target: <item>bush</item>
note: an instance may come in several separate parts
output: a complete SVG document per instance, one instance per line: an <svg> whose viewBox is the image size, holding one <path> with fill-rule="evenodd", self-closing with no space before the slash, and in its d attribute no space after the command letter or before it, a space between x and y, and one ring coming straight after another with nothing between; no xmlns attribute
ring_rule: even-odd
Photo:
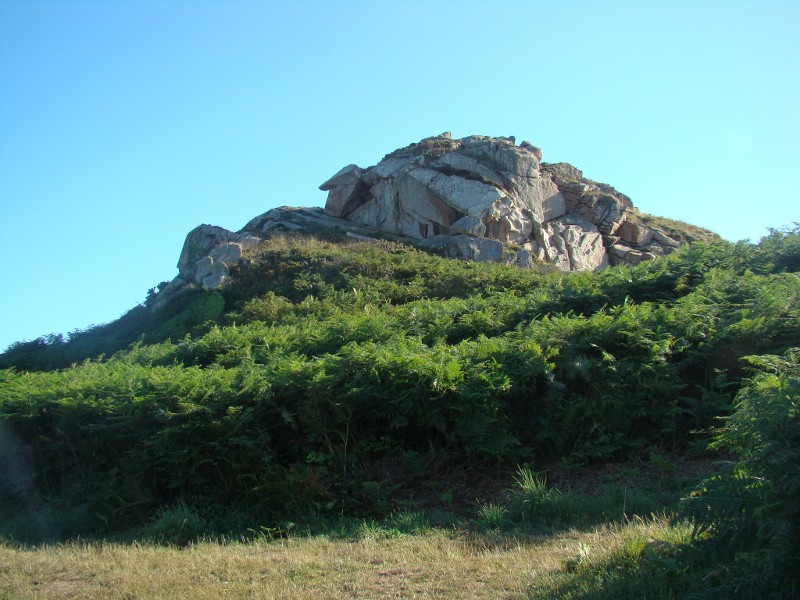
<svg viewBox="0 0 800 600"><path fill-rule="evenodd" d="M725 577L708 594L722 597L795 598L800 592L800 572L796 569L800 561L800 349L794 348L781 357L771 355L747 357L756 374L736 396L736 409L716 435L712 448L733 452L738 456L722 473L705 482L686 500L680 517L693 523L693 536L710 560L726 560Z"/></svg>
<svg viewBox="0 0 800 600"><path fill-rule="evenodd" d="M163 508L157 513L152 522L143 528L142 537L161 544L174 545L182 547L199 540L209 529L208 523L196 510L186 505L182 500L174 505Z"/></svg>
<svg viewBox="0 0 800 600"><path fill-rule="evenodd" d="M520 468L515 479L515 484L509 504L509 515L520 521L534 521L542 523L565 523L578 521L583 508L581 500L577 494L564 493L557 488L548 486L545 479L534 474L528 468Z"/></svg>

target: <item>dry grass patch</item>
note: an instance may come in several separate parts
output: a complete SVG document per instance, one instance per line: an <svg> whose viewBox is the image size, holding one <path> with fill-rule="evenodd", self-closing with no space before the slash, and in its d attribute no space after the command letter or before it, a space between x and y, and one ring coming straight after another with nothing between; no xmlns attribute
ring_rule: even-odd
<svg viewBox="0 0 800 600"><path fill-rule="evenodd" d="M702 242L709 243L715 242L721 239L719 235L707 229L681 221L639 212L636 208L634 210L630 220L641 223L649 227L660 229L667 233L672 238L682 243Z"/></svg>
<svg viewBox="0 0 800 600"><path fill-rule="evenodd" d="M27 549L0 545L0 598L28 599L95 598L171 598L287 598L298 599L343 598L523 598L554 587L565 575L565 566L578 557L616 547L627 540L663 534L665 523L639 523L623 528L601 528L593 532L572 531L549 537L527 538L467 534L459 535L442 531L386 538L370 537L358 540L333 540L327 537L295 538L273 541L222 544L206 542L183 548L136 544L74 543Z"/></svg>
<svg viewBox="0 0 800 600"><path fill-rule="evenodd" d="M250 543L200 543L184 549L135 544L75 543L29 549L0 546L0 597L9 598L353 598L521 598L546 573L560 569L564 561L573 555L586 534L573 533L550 538L528 539L455 536L439 531L427 534L353 541L333 540L321 537Z"/></svg>

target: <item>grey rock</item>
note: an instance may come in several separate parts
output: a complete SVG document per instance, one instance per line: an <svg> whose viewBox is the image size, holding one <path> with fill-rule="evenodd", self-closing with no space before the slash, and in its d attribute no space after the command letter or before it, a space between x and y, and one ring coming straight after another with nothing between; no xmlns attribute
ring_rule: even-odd
<svg viewBox="0 0 800 600"><path fill-rule="evenodd" d="M368 170L365 174L365 180L369 182L368 175L372 175L376 178L385 178L390 177L399 172L402 168L407 167L411 164L420 164L422 161L409 160L409 158L399 157L390 157L384 159L374 167Z"/></svg>
<svg viewBox="0 0 800 600"><path fill-rule="evenodd" d="M324 212L334 217L343 217L357 207L360 195L366 191L366 185L361 181L362 170L357 166L352 164L345 167L319 187L324 191L329 191L328 199Z"/></svg>
<svg viewBox="0 0 800 600"><path fill-rule="evenodd" d="M486 226L479 217L468 215L463 217L452 224L449 229L449 235L457 235L462 234L477 237L483 237L486 232Z"/></svg>
<svg viewBox="0 0 800 600"><path fill-rule="evenodd" d="M516 191L520 200L521 208L530 213L537 223L541 223L561 217L566 211L566 202L564 197L557 187L550 179L542 178L533 179L529 178L519 178L516 182Z"/></svg>
<svg viewBox="0 0 800 600"><path fill-rule="evenodd" d="M187 236L182 249L177 266L181 273L193 267L197 260L207 255L213 249L220 245L229 241L234 237L233 233L221 227L203 224L197 227L190 232Z"/></svg>
<svg viewBox="0 0 800 600"><path fill-rule="evenodd" d="M495 240L462 235L437 235L422 240L417 244L420 248L443 253L446 257L483 262L498 261L502 259L504 250L503 244Z"/></svg>
<svg viewBox="0 0 800 600"><path fill-rule="evenodd" d="M282 220L277 220L275 221L269 221L264 224L261 229L261 232L265 234L290 231L301 231L306 228L304 225Z"/></svg>
<svg viewBox="0 0 800 600"><path fill-rule="evenodd" d="M361 241L376 241L376 238L371 237L358 234L351 231L347 231L345 235L350 238Z"/></svg>
<svg viewBox="0 0 800 600"><path fill-rule="evenodd" d="M179 275L163 289L152 306L163 306L167 297L197 285L215 289L230 282L230 268L265 238L302 232L306 227L339 229L355 239L370 239L376 236L407 242L457 258L481 261L498 261L530 268L542 261L564 271L594 270L617 264L634 264L673 252L681 244L659 229L649 228L628 218L634 214L632 200L612 187L586 178L580 170L567 163L543 163L541 149L524 140L516 147L514 137L469 136L458 140L447 131L391 152L373 167L364 169L351 163L319 186L329 194L324 209L282 206L257 216L238 232L203 224L188 233L178 263Z"/></svg>
<svg viewBox="0 0 800 600"><path fill-rule="evenodd" d="M565 241L561 235L565 228L563 224L556 222L548 222L535 230L534 234L536 238L537 246L537 255L540 259L549 263L559 270L566 271L571 271L571 264Z"/></svg>
<svg viewBox="0 0 800 600"><path fill-rule="evenodd" d="M324 183L319 186L319 189L323 191L328 191L342 185L346 185L359 180L362 173L362 171L356 164L351 164L344 167Z"/></svg>
<svg viewBox="0 0 800 600"><path fill-rule="evenodd" d="M655 258L653 254L645 252L640 251L635 249L630 249L625 256L624 260L629 264L634 265L638 264L646 260L651 260Z"/></svg>
<svg viewBox="0 0 800 600"><path fill-rule="evenodd" d="M505 192L494 186L456 176L445 175L429 168L414 168L401 181L414 180L427 188L430 194L437 197L453 209L462 213L480 216L488 216L494 203L506 196ZM410 198L405 202L405 198L401 197L400 201L405 204L413 202L414 198ZM415 210L425 210L416 202Z"/></svg>
<svg viewBox="0 0 800 600"><path fill-rule="evenodd" d="M494 204L491 211L484 219L487 227L486 236L510 244L521 244L529 238L535 221L532 215L519 207L512 198L508 198Z"/></svg>
<svg viewBox="0 0 800 600"><path fill-rule="evenodd" d="M228 242L217 247L210 251L208 256L216 262L223 262L227 264L232 264L237 262L241 257L242 251L242 247L240 244L233 242Z"/></svg>
<svg viewBox="0 0 800 600"><path fill-rule="evenodd" d="M626 220L618 226L614 234L620 237L623 241L636 246L645 246L650 243L654 236L654 232L650 229L643 225L629 220Z"/></svg>
<svg viewBox="0 0 800 600"><path fill-rule="evenodd" d="M602 242L602 237L598 231L593 231L574 225L568 225L562 235L565 241L570 260L570 270L577 271L598 270L609 266L609 260Z"/></svg>
<svg viewBox="0 0 800 600"><path fill-rule="evenodd" d="M195 265L193 277L194 281L198 284L202 284L203 280L207 277L211 275L214 263L214 259L209 256L205 256L197 261Z"/></svg>
<svg viewBox="0 0 800 600"><path fill-rule="evenodd" d="M569 163L559 162L561 163L542 163L542 170L550 174L555 182L560 186L570 183L576 183L583 180L583 172Z"/></svg>
<svg viewBox="0 0 800 600"><path fill-rule="evenodd" d="M421 241L450 233L451 237L466 235L524 247L530 256L544 260L563 270L582 270L604 268L610 261L626 259L609 251L618 240L626 249L649 250L655 234L646 229L634 229L630 225L617 232L632 208L631 200L610 186L587 179L580 170L567 163L541 163L541 149L526 141L517 146L513 137L470 136L456 140L446 132L392 152L373 167L365 169L350 164L322 185L329 193L325 211L330 217L344 217L349 224ZM455 255L496 255L500 261L505 253L465 247L465 242L452 240L445 244L440 240L437 247ZM665 253L673 246L659 244ZM526 254L520 254L520 262L527 262ZM651 254L659 254L662 250L652 249Z"/></svg>
<svg viewBox="0 0 800 600"><path fill-rule="evenodd" d="M620 243L616 243L609 247L608 251L611 255L619 258L624 259L627 255L632 249L625 245Z"/></svg>
<svg viewBox="0 0 800 600"><path fill-rule="evenodd" d="M439 157L431 163L431 168L444 173L448 173L460 175L468 179L471 179L499 187L507 186L510 180L499 173L480 163L476 159L457 152L449 152Z"/></svg>
<svg viewBox="0 0 800 600"><path fill-rule="evenodd" d="M215 289L229 282L229 267L240 260L243 252L253 248L262 242L262 238L245 231L233 232L217 226L201 225L192 230L187 236L178 262L179 274L159 295L158 301L154 303L155 307L163 306L165 299L185 289L188 281L210 289Z"/></svg>
<svg viewBox="0 0 800 600"><path fill-rule="evenodd" d="M532 269L536 264L536 260L534 255L529 249L521 249L511 256L509 263L522 268Z"/></svg>
<svg viewBox="0 0 800 600"><path fill-rule="evenodd" d="M539 172L539 161L534 152L526 148L514 146L513 142L509 143L497 142L491 138L481 140L476 140L464 145L463 153L490 167L524 177L536 177Z"/></svg>
<svg viewBox="0 0 800 600"><path fill-rule="evenodd" d="M542 155L542 149L526 141L522 141L519 146L533 153L536 157L541 163Z"/></svg>
<svg viewBox="0 0 800 600"><path fill-rule="evenodd" d="M217 289L230 281L228 265L221 261L214 261L211 269L211 273L202 279L202 285L208 289Z"/></svg>
<svg viewBox="0 0 800 600"><path fill-rule="evenodd" d="M169 299L179 294L191 283L180 276L178 276L173 279L164 287L159 291L152 305L152 310L159 310L165 306Z"/></svg>
<svg viewBox="0 0 800 600"><path fill-rule="evenodd" d="M663 246L656 242L652 242L642 249L656 257L664 256L673 249L667 246Z"/></svg>
<svg viewBox="0 0 800 600"><path fill-rule="evenodd" d="M602 236L594 225L582 217L571 215L544 224L536 233L538 254L539 258L552 264L561 271L568 271L599 270L609 265L609 261L603 241Z"/></svg>
<svg viewBox="0 0 800 600"><path fill-rule="evenodd" d="M670 248L678 248L680 245L680 243L668 236L663 232L657 229L653 229L653 234L652 241L657 242L657 243Z"/></svg>

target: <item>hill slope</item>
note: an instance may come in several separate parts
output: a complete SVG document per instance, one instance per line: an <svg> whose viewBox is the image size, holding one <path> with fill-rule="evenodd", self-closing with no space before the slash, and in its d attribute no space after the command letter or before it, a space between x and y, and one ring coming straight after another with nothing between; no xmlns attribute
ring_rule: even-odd
<svg viewBox="0 0 800 600"><path fill-rule="evenodd" d="M688 455L705 447L717 418L736 408L715 443L740 455L685 503L683 517L694 523L698 541L689 547L652 550L643 543L632 557L619 552L607 560L582 566L563 585L595 590L608 573L636 598L643 584L660 596L668 589L750 590L793 598L799 583L791 574L798 555L796 495L800 321L800 229L776 231L758 244L693 244L656 261L586 273L535 272L505 265L448 260L390 241L336 241L281 235L249 249L231 270L229 283L217 290L188 288L154 309L155 295L117 322L75 336L14 347L1 358L10 368L0 372L0 537L38 541L90 535L131 535L185 544L208 532L285 534L297 520L308 523L354 516L386 519L386 523L428 522L418 509L438 510L444 502L474 511L475 527L511 527L527 536L533 531L674 511L674 488L663 500L642 499L641 483L601 485L566 493L546 485L534 472L643 456L664 472L677 467L662 455ZM520 465L526 464L503 499L475 484ZM63 369L52 367L101 349L125 348Z"/></svg>
<svg viewBox="0 0 800 600"><path fill-rule="evenodd" d="M457 261L432 256L394 242L334 242L304 237L281 236L250 250L233 270L229 286L178 295L159 311L140 306L118 322L32 352L22 344L2 356L13 369L0 372L0 409L12 457L33 469L4 482L1 509L15 511L37 498L49 498L79 522L78 531L140 523L164 505L180 501L285 516L313 507L338 506L365 513L390 509L394 493L424 479L428 462L443 453L476 463L563 460L573 464L618 457L653 447L684 448L696 442L691 432L706 428L725 411L742 381L742 355L782 352L800 341L800 295L798 231L777 232L759 244L695 244L654 262L582 274L540 273L508 266ZM139 340L126 349L61 370L23 372L28 358L40 368L104 344L120 347L135 333Z"/></svg>

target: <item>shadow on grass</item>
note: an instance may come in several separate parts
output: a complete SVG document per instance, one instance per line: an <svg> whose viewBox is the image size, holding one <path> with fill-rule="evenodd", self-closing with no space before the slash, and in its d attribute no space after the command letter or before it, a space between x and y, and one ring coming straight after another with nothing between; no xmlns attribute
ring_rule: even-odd
<svg viewBox="0 0 800 600"><path fill-rule="evenodd" d="M666 544L660 548L653 548L644 541L629 543L605 559L575 566L573 562L561 573L555 576L549 586L530 590L528 596L530 600L540 600L556 598L566 600L638 600L646 598L672 599L692 597L711 591L708 583L713 568L711 562L697 560L697 549L687 544Z"/></svg>
<svg viewBox="0 0 800 600"><path fill-rule="evenodd" d="M14 547L29 549L79 541L83 543L152 544L181 548L205 541L220 543L271 542L286 538L324 537L349 542L368 540L391 540L405 536L446 535L456 539L476 554L512 551L516 548L547 543L555 538L575 541L578 553L585 533L608 527L608 540L614 547L607 549L605 536L589 553L562 562L562 568L543 577L544 584L528 590L529 598L588 599L680 598L705 589L713 563L699 564L691 560L692 547L685 544L687 532L663 533L668 528L664 519L652 519L652 515L671 514L682 492L665 479L633 495L626 484L613 481L595 485L589 489L560 489L521 471L515 486L511 488L506 501L481 505L469 515L437 510L396 512L381 519L309 514L297 522L279 521L264 525L251 515L230 511L214 519L182 502L161 510L151 521L120 534L95 536L54 536L55 532L68 526L70 518L78 521L82 512L70 513L40 507L35 515L20 515L12 521L0 521L3 532L0 541ZM649 544L647 537L652 533L649 523L660 523L660 534L676 536L668 543ZM9 525L16 525L22 532L25 521L28 534L37 534L39 539L8 536Z"/></svg>
<svg viewBox="0 0 800 600"><path fill-rule="evenodd" d="M399 510L386 514L350 516L328 512L304 511L292 520L238 509L193 506L181 500L157 510L148 521L110 532L102 530L88 505L72 506L43 502L18 510L0 512L0 542L24 546L64 543L71 540L161 544L182 547L198 541L235 542L269 540L290 537L328 536L332 539L383 539L406 535L420 535L436 530L452 533L486 548L532 543L570 531L589 531L604 525L624 524L637 517L647 518L673 512L679 500L701 476L688 477L644 463L644 467L605 468L601 471L555 476L557 484L550 485L543 476L525 468L519 468L510 485L492 501L482 503L477 500L468 507L449 510L453 506Z"/></svg>

